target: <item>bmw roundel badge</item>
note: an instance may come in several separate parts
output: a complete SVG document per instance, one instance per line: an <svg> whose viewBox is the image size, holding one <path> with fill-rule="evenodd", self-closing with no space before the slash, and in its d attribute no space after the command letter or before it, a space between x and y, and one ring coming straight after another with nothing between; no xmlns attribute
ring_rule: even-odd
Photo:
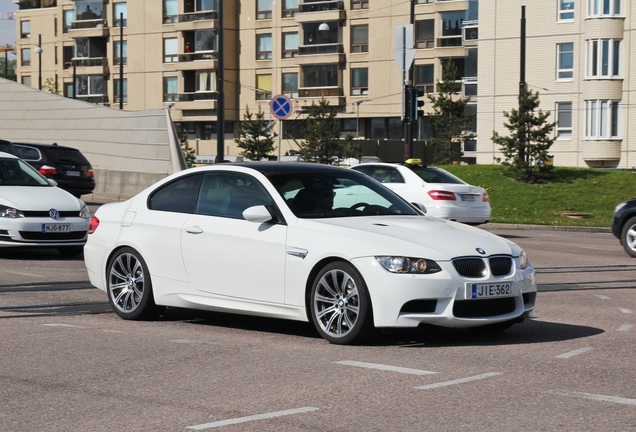
<svg viewBox="0 0 636 432"><path fill-rule="evenodd" d="M476 248L476 251L481 254L484 255L486 254L486 251L484 249L480 248Z"/></svg>

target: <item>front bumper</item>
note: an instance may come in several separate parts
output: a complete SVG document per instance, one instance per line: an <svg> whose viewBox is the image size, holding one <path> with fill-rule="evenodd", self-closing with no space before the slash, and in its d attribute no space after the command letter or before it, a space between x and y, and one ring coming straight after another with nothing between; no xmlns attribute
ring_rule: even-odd
<svg viewBox="0 0 636 432"><path fill-rule="evenodd" d="M84 219L77 217L53 220L49 218L31 217L18 219L0 219L0 247L51 247L74 246L82 246L86 243L88 227L91 219ZM61 232L53 232L49 233L43 232L43 224L69 224L69 231Z"/></svg>
<svg viewBox="0 0 636 432"><path fill-rule="evenodd" d="M381 328L403 328L416 327L424 323L443 327L462 328L473 327L522 318L530 317L535 306L537 289L534 269L529 267L521 271L518 267L518 260L515 260L515 269L510 276L475 279L464 278L458 275L450 262L438 262L443 271L435 274L426 275L394 274L385 270L373 256L353 260L353 264L357 267L366 282L372 303L375 326ZM466 283L493 283L495 282L511 282L513 297L508 297L483 300L474 300L466 297Z"/></svg>

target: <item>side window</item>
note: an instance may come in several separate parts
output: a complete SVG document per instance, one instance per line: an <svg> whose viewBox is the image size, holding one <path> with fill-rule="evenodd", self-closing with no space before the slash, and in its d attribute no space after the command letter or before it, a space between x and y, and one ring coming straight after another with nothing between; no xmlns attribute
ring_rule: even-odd
<svg viewBox="0 0 636 432"><path fill-rule="evenodd" d="M190 175L179 179L164 186L150 196L149 203L149 208L153 210L186 213L194 213L202 177L201 175Z"/></svg>
<svg viewBox="0 0 636 432"><path fill-rule="evenodd" d="M43 158L39 150L33 147L19 146L15 146L21 158L27 161L39 161Z"/></svg>
<svg viewBox="0 0 636 432"><path fill-rule="evenodd" d="M270 205L272 202L271 198L264 188L253 178L246 175L227 173L207 173L204 177L196 208L196 213L206 215L243 219L242 213L246 209L253 206L262 205Z"/></svg>
<svg viewBox="0 0 636 432"><path fill-rule="evenodd" d="M381 183L404 183L404 179L398 171L398 170L394 168L387 167L381 166L383 167L376 167L369 175Z"/></svg>

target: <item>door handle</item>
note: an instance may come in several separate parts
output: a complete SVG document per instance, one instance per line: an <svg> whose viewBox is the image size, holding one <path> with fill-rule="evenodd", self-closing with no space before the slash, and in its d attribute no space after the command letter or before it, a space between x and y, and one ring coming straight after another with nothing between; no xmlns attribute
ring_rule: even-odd
<svg viewBox="0 0 636 432"><path fill-rule="evenodd" d="M186 228L186 232L190 233L191 234L200 234L204 231L198 226L190 226Z"/></svg>

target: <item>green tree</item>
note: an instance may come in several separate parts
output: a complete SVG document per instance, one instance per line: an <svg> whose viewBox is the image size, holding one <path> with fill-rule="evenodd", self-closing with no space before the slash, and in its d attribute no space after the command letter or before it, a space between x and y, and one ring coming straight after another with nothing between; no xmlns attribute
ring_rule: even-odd
<svg viewBox="0 0 636 432"><path fill-rule="evenodd" d="M274 150L274 138L279 135L272 131L273 125L271 121L265 119L265 113L261 110L259 105L259 110L255 115L246 109L239 133L239 137L235 139L237 146L243 150L239 153L251 160L260 160L269 156Z"/></svg>
<svg viewBox="0 0 636 432"><path fill-rule="evenodd" d="M187 166L190 167L194 164L196 158L196 154L195 149L190 146L186 134L180 136L180 144L181 150L185 160Z"/></svg>
<svg viewBox="0 0 636 432"><path fill-rule="evenodd" d="M10 80L15 81L17 80L16 73L16 67L17 63L16 60L9 60L4 57L0 57L0 77ZM6 77L5 74L5 67L6 69ZM6 68L5 66L6 63Z"/></svg>
<svg viewBox="0 0 636 432"><path fill-rule="evenodd" d="M52 78L47 78L42 86L42 90L44 90L50 93L58 95L61 95L61 90L58 83Z"/></svg>
<svg viewBox="0 0 636 432"><path fill-rule="evenodd" d="M442 80L437 83L437 94L428 94L427 96L432 105L433 111L430 115L435 131L435 135L429 142L433 149L432 154L433 159L432 163L441 164L450 164L455 161L459 161L462 155L461 146L462 141L471 139L475 136L471 132L474 115L466 113L466 106L470 101L470 97L461 97L462 87L456 64L452 61L447 61L443 68Z"/></svg>
<svg viewBox="0 0 636 432"><path fill-rule="evenodd" d="M339 122L336 116L335 110L330 106L328 101L322 99L317 106L314 102L309 109L309 113L307 118L301 129L305 140L300 146L300 155L304 161L326 164L331 164L335 158L342 158L345 145L341 144Z"/></svg>
<svg viewBox="0 0 636 432"><path fill-rule="evenodd" d="M540 108L539 93L524 88L519 100L519 108L508 112L504 112L504 117L509 120L503 124L510 132L510 136L502 136L493 130L492 141L499 146L505 161L497 160L507 167L508 176L527 183L544 181L554 166L544 163L549 157L548 152L553 143L552 132L556 124L547 122L550 112L543 112Z"/></svg>

